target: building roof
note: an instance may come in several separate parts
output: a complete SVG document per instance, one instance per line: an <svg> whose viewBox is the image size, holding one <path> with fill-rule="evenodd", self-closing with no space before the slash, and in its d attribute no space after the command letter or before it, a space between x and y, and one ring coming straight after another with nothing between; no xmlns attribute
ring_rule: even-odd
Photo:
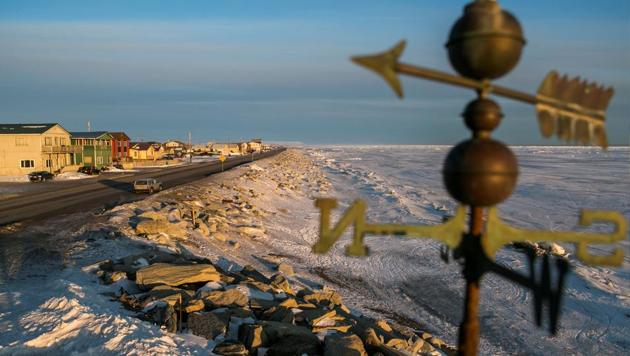
<svg viewBox="0 0 630 356"><path fill-rule="evenodd" d="M108 132L115 140L120 141L130 141L130 137L123 132Z"/></svg>
<svg viewBox="0 0 630 356"><path fill-rule="evenodd" d="M135 150L148 150L150 147L155 146L161 146L161 144L156 142L131 142L131 148Z"/></svg>
<svg viewBox="0 0 630 356"><path fill-rule="evenodd" d="M27 123L23 124L0 124L0 134L41 134L47 131L56 125L59 125L56 123Z"/></svg>
<svg viewBox="0 0 630 356"><path fill-rule="evenodd" d="M91 139L111 139L112 137L108 132L104 131L96 131L92 132L70 132L72 138ZM103 136L108 136L106 137L101 137Z"/></svg>

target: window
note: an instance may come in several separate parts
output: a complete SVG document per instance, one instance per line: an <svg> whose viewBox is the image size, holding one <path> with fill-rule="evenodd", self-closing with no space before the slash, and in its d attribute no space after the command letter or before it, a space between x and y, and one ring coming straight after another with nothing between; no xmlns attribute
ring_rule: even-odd
<svg viewBox="0 0 630 356"><path fill-rule="evenodd" d="M52 166L52 161L50 159L46 159L46 167L49 168Z"/></svg>
<svg viewBox="0 0 630 356"><path fill-rule="evenodd" d="M96 158L96 164L102 164L103 162L103 157L100 156Z"/></svg>
<svg viewBox="0 0 630 356"><path fill-rule="evenodd" d="M20 137L16 137L15 142L16 146L27 146L27 143L26 138Z"/></svg>
<svg viewBox="0 0 630 356"><path fill-rule="evenodd" d="M55 146L59 146L59 138L57 137L54 138L55 142Z"/></svg>
<svg viewBox="0 0 630 356"><path fill-rule="evenodd" d="M45 137L45 146L52 146L52 138L50 137Z"/></svg>
<svg viewBox="0 0 630 356"><path fill-rule="evenodd" d="M35 167L34 162L33 160L21 160L21 168L33 168Z"/></svg>

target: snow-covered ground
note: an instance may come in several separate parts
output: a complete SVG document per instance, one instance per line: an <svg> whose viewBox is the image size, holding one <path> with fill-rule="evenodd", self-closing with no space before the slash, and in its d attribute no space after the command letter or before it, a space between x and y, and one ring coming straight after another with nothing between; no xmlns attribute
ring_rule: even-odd
<svg viewBox="0 0 630 356"><path fill-rule="evenodd" d="M327 285L339 290L347 305L357 310L438 335L454 345L463 301L463 283L457 263L445 264L439 257L439 244L427 240L384 237L368 237L372 255L362 259L343 256L344 242L337 243L328 255L312 255L311 246L317 240L318 212L313 205L314 196L338 196L342 208L358 196L368 200L368 218L374 221L438 223L456 207L442 187L440 171L448 146L344 146L309 148L303 151L294 150L222 173L196 183L171 189L98 215L87 212L36 227L10 226L0 231L0 354L29 353L65 354L78 353L149 353L182 354L207 353L212 343L191 335L174 335L137 319L102 293L117 291L120 285L104 286L86 267L102 259L123 257L155 246L208 257L224 266L252 264L264 272L264 258L272 257L292 264L299 274L292 282L313 287ZM630 284L629 257L620 269L586 268L569 255L574 270L568 279L559 334L553 338L534 326L530 292L493 276L484 277L481 298L482 354L624 354L630 347ZM563 230L575 228L579 207L619 210L630 219L629 150L613 148L606 152L588 148L516 147L522 170L517 191L500 209L502 217L511 224L533 228ZM148 239L135 235L132 222L143 212L164 210L174 203L214 210L236 197L252 207L245 213L229 214L218 220L218 229L229 236L226 242L190 230L185 240L158 236ZM525 265L523 255L508 248L497 255L500 262L520 270ZM622 243L628 254L628 240Z"/></svg>

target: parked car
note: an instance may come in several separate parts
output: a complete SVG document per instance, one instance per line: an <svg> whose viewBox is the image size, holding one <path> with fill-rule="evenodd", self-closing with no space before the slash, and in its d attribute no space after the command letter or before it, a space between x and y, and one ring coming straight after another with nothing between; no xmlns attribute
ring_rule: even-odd
<svg viewBox="0 0 630 356"><path fill-rule="evenodd" d="M150 194L162 190L162 183L156 179L152 178L145 178L134 181L133 186L133 191L137 193L142 192L147 192Z"/></svg>
<svg viewBox="0 0 630 356"><path fill-rule="evenodd" d="M41 182L47 180L51 180L54 178L54 174L51 173L46 171L39 171L35 172L28 173L28 177L31 182Z"/></svg>
<svg viewBox="0 0 630 356"><path fill-rule="evenodd" d="M176 158L171 154L165 154L167 155L163 155L160 159L161 160L172 160Z"/></svg>
<svg viewBox="0 0 630 356"><path fill-rule="evenodd" d="M84 166L79 168L78 172L90 175L96 175L100 174L100 170L94 167L90 166Z"/></svg>

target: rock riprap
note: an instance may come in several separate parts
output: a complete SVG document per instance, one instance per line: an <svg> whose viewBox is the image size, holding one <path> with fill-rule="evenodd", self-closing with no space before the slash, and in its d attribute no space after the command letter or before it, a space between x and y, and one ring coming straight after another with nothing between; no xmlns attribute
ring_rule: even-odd
<svg viewBox="0 0 630 356"><path fill-rule="evenodd" d="M214 281L219 281L221 278L214 266L206 264L176 265L162 263L158 263L141 269L136 272L136 283L143 288L147 288L160 285L177 286L185 284Z"/></svg>
<svg viewBox="0 0 630 356"><path fill-rule="evenodd" d="M281 272L269 277L249 266L237 272L224 270L206 260L182 261L181 257L162 255L156 256L129 256L116 262L107 261L100 263L99 273L105 282L112 282L105 277L117 266L122 269L126 265L128 280L116 298L128 308L137 312L140 318L157 324L169 332L187 331L215 342L212 352L219 355L266 355L270 356L309 355L431 355L454 354L454 349L432 335L408 329L404 332L390 325L384 320L377 320L354 314L343 303L341 296L331 289L311 290L300 284L292 285L292 280Z"/></svg>

